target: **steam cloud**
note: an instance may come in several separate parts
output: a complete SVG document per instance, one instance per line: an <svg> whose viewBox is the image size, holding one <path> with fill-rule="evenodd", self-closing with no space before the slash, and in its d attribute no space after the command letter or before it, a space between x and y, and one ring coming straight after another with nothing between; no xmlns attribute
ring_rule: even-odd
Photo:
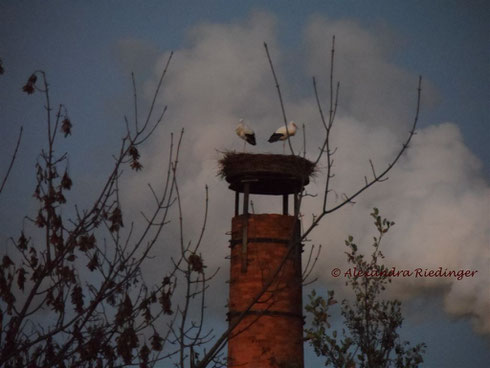
<svg viewBox="0 0 490 368"><path fill-rule="evenodd" d="M196 239L202 219L205 183L210 187L210 210L203 254L210 269L221 265L226 278L228 244L233 195L216 175L219 150L242 150L242 141L235 136L234 128L240 118L246 119L256 132L259 144L249 152L282 153L282 145L268 145L267 138L282 122L278 100L262 44L266 40L271 51L286 101L288 118L306 126L309 157L316 157L320 143L321 121L312 94L289 82L298 78L288 76L287 70L318 77L321 97L326 102L331 35L336 34L336 77L341 83L339 110L332 135L333 146L339 147L335 155L333 189L329 204L335 204L336 195L351 192L363 184L365 176L372 175L368 159L372 159L378 171L384 168L400 147L407 134L415 112L417 76L390 62L391 40L389 30L369 31L352 21L331 21L324 18L312 18L304 30L305 57L295 60L279 48L274 19L270 14L254 13L246 21L230 24L205 24L197 26L189 33L187 47L177 51L167 79L161 104L170 106L164 127L158 130L151 146L143 154L144 173L131 183L131 188L140 188L141 183L160 181L165 168L169 132L185 128L179 184L183 200L186 240ZM399 269L463 269L478 270L475 277L458 280L454 278L396 278L391 289L393 296L405 300L433 290L443 291L445 311L451 315L471 317L478 332L490 333L489 267L490 263L488 217L490 190L482 176L480 161L466 148L457 125L451 122L431 122L429 126L419 128L409 150L390 174L390 179L369 190L356 203L328 216L312 235L312 243L324 246L316 271L321 282L337 289L343 288L343 280L333 279L329 271L335 267L346 268L343 240L351 233L360 244L369 244L373 228L368 215L373 207L379 207L383 215L396 222L382 247L388 264ZM423 87L423 109L427 109L439 99L436 89L427 80ZM146 98L151 95L168 53L155 61L155 76L144 85ZM256 213L279 211L279 204L254 198ZM320 204L309 198L302 208L307 226L312 213L318 213ZM308 188L308 192L322 195L324 178L321 173ZM140 207L146 200L146 193L132 192L133 206ZM120 45L128 55L138 46L135 40ZM303 150L300 134L292 140L296 150ZM156 255L165 260L171 248L162 247ZM226 304L221 292L215 306Z"/></svg>

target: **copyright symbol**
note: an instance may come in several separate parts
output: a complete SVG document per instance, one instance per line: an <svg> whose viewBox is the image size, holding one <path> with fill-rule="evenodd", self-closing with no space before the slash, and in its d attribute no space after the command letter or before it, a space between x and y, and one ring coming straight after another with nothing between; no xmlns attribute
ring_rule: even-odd
<svg viewBox="0 0 490 368"><path fill-rule="evenodd" d="M333 277L337 277L340 276L341 272L342 271L338 268L334 268L331 272L331 274Z"/></svg>

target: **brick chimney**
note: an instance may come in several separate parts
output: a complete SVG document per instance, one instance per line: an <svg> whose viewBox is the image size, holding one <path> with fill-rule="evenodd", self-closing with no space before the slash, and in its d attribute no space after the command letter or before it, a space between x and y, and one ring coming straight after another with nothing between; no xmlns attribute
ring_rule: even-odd
<svg viewBox="0 0 490 368"><path fill-rule="evenodd" d="M302 283L300 229L298 217L299 209L298 194L308 182L314 167L312 163L298 156L245 154L229 153L220 161L222 174L235 192L235 215L232 220L230 281L228 322L232 326L241 315L243 318L232 332L228 342L228 367L253 368L304 368L302 297ZM270 195L272 201L282 197L282 214L250 214L248 210L249 197L253 194ZM289 196L293 198L293 214L289 214ZM242 213L240 213L240 193L243 197ZM250 307L251 302L263 291L255 304Z"/></svg>

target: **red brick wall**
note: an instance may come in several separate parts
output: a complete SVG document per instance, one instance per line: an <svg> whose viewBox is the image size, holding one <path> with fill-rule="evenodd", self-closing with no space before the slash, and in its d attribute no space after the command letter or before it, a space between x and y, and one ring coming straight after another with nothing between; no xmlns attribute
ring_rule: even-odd
<svg viewBox="0 0 490 368"><path fill-rule="evenodd" d="M295 249L291 253L274 283L264 294L233 332L228 344L228 367L253 368L271 367L290 368L303 368L303 339L301 264L301 251ZM230 323L258 293L280 263L288 249L288 241L292 235L295 217L275 214L263 214L261 215L249 215L248 222L247 269L243 273L242 266L242 236L243 216L232 218L231 274L230 279L229 313ZM260 243L254 240L261 237Z"/></svg>

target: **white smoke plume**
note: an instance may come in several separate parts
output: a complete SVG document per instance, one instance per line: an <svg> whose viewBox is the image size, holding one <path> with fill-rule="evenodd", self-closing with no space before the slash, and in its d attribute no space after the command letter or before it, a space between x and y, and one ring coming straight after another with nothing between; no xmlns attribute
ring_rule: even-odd
<svg viewBox="0 0 490 368"><path fill-rule="evenodd" d="M293 60L281 52L273 16L255 12L244 21L230 24L205 24L197 26L189 33L186 48L177 50L167 78L161 103L170 106L165 125L156 132L151 145L142 155L145 171L131 183L131 188L139 188L147 182L157 183L164 173L169 132L185 128L179 180L185 218L184 228L186 240L196 239L201 226L205 184L210 187L210 210L203 254L210 269L221 265L223 278L227 277L228 233L233 213L233 194L217 176L219 151L242 148L242 141L235 136L234 129L239 119L244 118L255 130L258 142L249 152L282 152L282 144L270 145L266 142L269 135L283 123L272 77L263 46L264 40L269 45L286 101L288 118L306 126L308 157L315 157L320 141L321 125L312 92L297 91L299 87L289 82L298 78L289 76L284 70L294 70L282 60ZM432 290L442 291L446 313L456 316L471 316L478 332L490 333L489 242L488 222L490 190L482 175L480 162L466 147L457 125L452 122L423 122L423 112L440 98L429 80L423 84L422 117L423 127L419 128L408 151L390 174L390 179L367 191L354 206L348 206L327 217L312 235L312 242L324 246L316 271L320 281L329 287L342 288L345 280L331 278L330 271L333 267L346 268L343 239L351 233L361 244L369 244L373 228L368 215L373 207L379 207L383 215L396 222L383 247L387 263L401 269L461 269L478 270L475 276L462 279L429 277L417 278L405 277L395 279L391 290L394 296L405 300ZM415 111L417 76L389 61L393 37L387 29L369 31L353 21L332 21L322 18L313 18L304 31L305 56L295 61L297 73L308 79L312 75L318 76L321 97L326 101L331 37L336 36L335 78L341 82L339 110L332 134L332 143L338 149L335 155L333 189L330 205L335 203L335 194L349 193L361 186L371 171L368 160L372 159L377 170L381 171L400 148L408 133ZM150 97L168 52L156 61L154 78L145 84L145 97ZM256 212L278 212L278 204L254 198ZM321 172L308 188L308 192L322 195L325 172ZM307 225L312 212L318 212L320 204L309 198L302 208ZM132 192L132 205L150 204L142 192ZM156 251L158 259L167 258L171 244ZM221 291L212 305L226 304L226 292ZM296 151L302 150L302 137L299 133L293 140ZM129 55L134 42L121 44ZM226 290L224 282L219 288Z"/></svg>

